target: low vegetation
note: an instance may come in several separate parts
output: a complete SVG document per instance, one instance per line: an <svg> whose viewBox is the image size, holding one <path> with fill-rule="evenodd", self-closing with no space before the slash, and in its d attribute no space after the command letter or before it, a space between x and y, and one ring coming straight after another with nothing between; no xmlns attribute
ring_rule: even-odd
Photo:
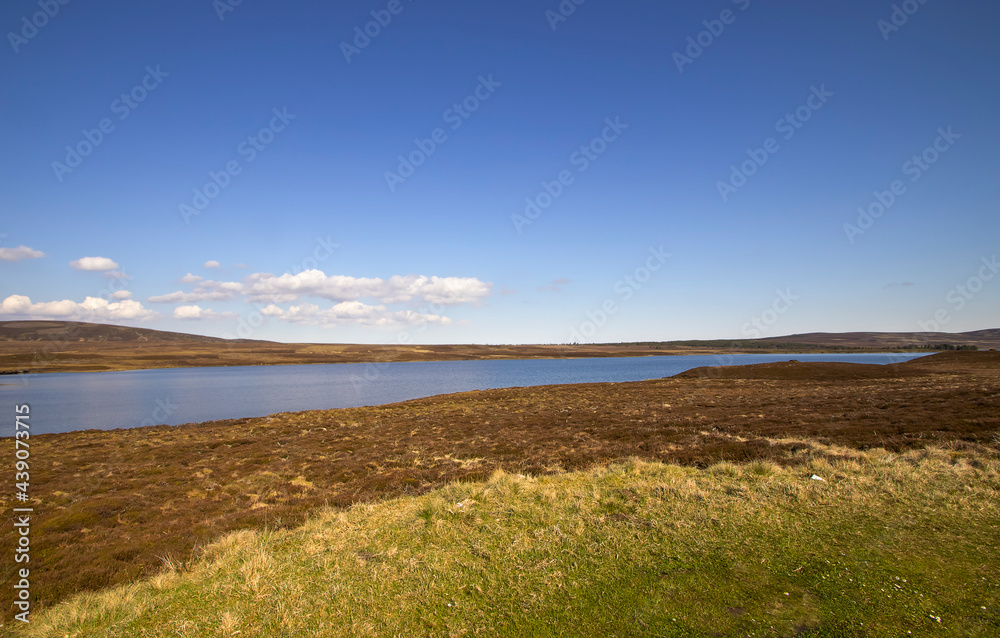
<svg viewBox="0 0 1000 638"><path fill-rule="evenodd" d="M450 484L429 494L316 513L300 528L284 531L239 531L206 547L199 560L185 566L175 565L153 578L107 592L79 596L38 618L26 635L83 637L318 636L891 636L895 635L996 636L1000 629L1000 463L996 458L933 448L899 454L813 445L804 464L786 468L769 462L717 463L705 469L632 461L583 472L533 477L496 472L487 482Z"/></svg>
<svg viewBox="0 0 1000 638"><path fill-rule="evenodd" d="M132 596L134 583L186 577L216 559L210 548L229 533L257 544L294 537L323 510L326 519L403 509L471 498L483 514L508 506L497 501L497 475L523 487L583 483L615 476L675 475L713 497L700 499L649 491L646 477L630 488L644 495L595 523L588 517L574 554L593 544L595 565L581 561L571 598L552 599L536 579L521 584L505 562L490 579L511 602L527 591L569 619L577 602L589 610L615 609L655 592L657 603L640 603L636 617L649 624L646 607L686 622L643 634L642 623L607 631L619 635L698 635L702 627L674 609L698 610L694 585L708 587L704 600L729 590L733 616L719 627L740 627L752 617L763 623L764 600L743 593L778 581L782 594L818 566L818 555L857 574L893 564L889 558L938 549L919 565L924 583L968 583L967 592L983 592L969 564L1000 565L995 536L995 470L1000 454L1000 353L948 352L892 366L795 362L694 370L677 377L639 382L513 388L441 396L385 406L292 413L212 423L33 436L32 587L33 613L58 609L77 595L119 586L118 596ZM847 589L817 608L819 626L807 617L772 615L776 632L754 624L759 636L818 626L819 635L871 635L847 621L869 622L861 590ZM788 582L724 553L717 565L712 558L732 537L712 535L739 527L747 520L739 549L783 567L790 537L773 535L793 528L798 536ZM644 555L686 557L670 580L651 584L632 562ZM510 502L512 519L477 523L508 535L539 529L525 503ZM535 609L531 600L488 611L488 600L466 628L473 635L518 609ZM362 563L373 566L394 553L377 545L359 547ZM447 634L452 622L446 608L417 634ZM599 547L597 538L638 533L642 544ZM953 600L925 611L953 619L969 611ZM424 622L417 593L410 593L413 608L398 618L399 623ZM398 586L431 591L414 583L428 574L393 564L393 569L411 575ZM589 512L602 512L611 492L596 486ZM217 618L190 613L176 617L206 628ZM712 552L687 555L675 547L673 538ZM666 517L685 510L698 524L688 528ZM817 505L798 500L800 494L837 495ZM415 530L438 529L433 507ZM388 596L390 583L377 574L369 587ZM10 548L15 539L10 526L0 530L0 544ZM12 582L14 562L1 561L3 582ZM484 586L460 565L454 578ZM182 630L172 624L178 635L212 635L213 629ZM951 600L945 586L917 591ZM437 541L426 540L408 555L430 551ZM244 609L226 624L255 617ZM707 520L693 511L712 502ZM368 619L350 630L363 635L372 619ZM14 507L12 496L0 494L0 506ZM836 561L870 551L861 562ZM447 584L453 576L436 573L432 580ZM961 479L935 480L961 470ZM404 498L381 511L379 502ZM841 624L823 620L843 612ZM620 547L614 559L599 552ZM841 491L862 484L868 492ZM676 595L677 606L658 600ZM11 609L2 618L11 629Z"/></svg>

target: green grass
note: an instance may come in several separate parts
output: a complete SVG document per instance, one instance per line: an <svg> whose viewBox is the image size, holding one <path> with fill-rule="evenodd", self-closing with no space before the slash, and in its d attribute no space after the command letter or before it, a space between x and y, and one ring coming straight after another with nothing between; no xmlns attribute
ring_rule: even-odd
<svg viewBox="0 0 1000 638"><path fill-rule="evenodd" d="M719 464L705 470L635 461L589 471L532 478L498 473L485 483L457 483L425 495L316 513L302 528L276 532L236 532L211 545L195 564L171 567L151 580L105 592L82 595L36 616L18 635L128 637L269 636L997 636L1000 630L1000 461L937 448L894 455L885 452L822 448L825 456L804 467L784 468L769 463Z"/></svg>

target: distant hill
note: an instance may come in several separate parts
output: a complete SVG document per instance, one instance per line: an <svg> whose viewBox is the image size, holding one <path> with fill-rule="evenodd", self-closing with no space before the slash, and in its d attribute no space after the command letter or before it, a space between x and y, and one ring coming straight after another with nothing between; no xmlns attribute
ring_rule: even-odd
<svg viewBox="0 0 1000 638"><path fill-rule="evenodd" d="M907 332L895 333L887 332L810 333L760 339L764 342L792 342L813 345L874 348L904 348L908 346L932 346L943 344L958 346L977 346L981 349L1000 348L1000 329L986 329L961 333L931 332L927 333Z"/></svg>
<svg viewBox="0 0 1000 638"><path fill-rule="evenodd" d="M816 349L826 350L887 349L893 350L906 349L947 349L939 346L962 347L975 346L982 350L1000 349L1000 329L986 329L961 333L927 332L876 332L810 333L752 339L680 340L659 342L634 342L633 345L641 345L656 349L672 349L677 348L740 351L744 350L779 351L800 351L805 352Z"/></svg>
<svg viewBox="0 0 1000 638"><path fill-rule="evenodd" d="M220 338L140 328L104 324L64 321L0 321L0 341L31 342L35 341L82 342L131 342L154 343L227 343L231 341ZM252 340L234 340L249 343Z"/></svg>
<svg viewBox="0 0 1000 638"><path fill-rule="evenodd" d="M811 348L846 349L898 349L910 347L933 347L945 344L953 346L976 346L981 349L1000 349L1000 329L995 328L959 333L876 332L810 333L755 339L740 339L694 340L634 343L656 349L667 347L723 349L799 350ZM64 321L0 321L0 342L33 342L37 341L139 343L185 343L190 344L275 343L261 340L236 339L232 340L191 334L104 324ZM436 349L448 349L456 346L437 346ZM514 351L525 346L513 346Z"/></svg>

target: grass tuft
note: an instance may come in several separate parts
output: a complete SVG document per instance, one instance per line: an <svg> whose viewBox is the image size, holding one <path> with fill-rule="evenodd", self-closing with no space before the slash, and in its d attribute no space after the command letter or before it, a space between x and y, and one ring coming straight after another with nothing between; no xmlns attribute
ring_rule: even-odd
<svg viewBox="0 0 1000 638"><path fill-rule="evenodd" d="M1000 632L1000 463L993 456L936 448L897 453L884 450L846 451L811 443L817 455L805 465L784 466L765 461L716 463L705 469L633 460L573 473L530 477L498 470L481 483L457 482L423 495L357 505L347 510L320 510L297 529L234 532L205 547L199 559L181 568L174 563L148 581L95 594L83 594L43 612L21 635L125 638L135 636L504 636L608 635L661 636L882 636L897 635L992 636Z"/></svg>

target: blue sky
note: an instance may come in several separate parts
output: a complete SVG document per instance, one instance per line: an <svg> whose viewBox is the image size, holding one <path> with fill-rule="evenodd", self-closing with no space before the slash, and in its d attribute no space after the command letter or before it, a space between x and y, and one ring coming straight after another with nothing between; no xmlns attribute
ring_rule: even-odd
<svg viewBox="0 0 1000 638"><path fill-rule="evenodd" d="M0 8L3 103L0 208L0 319L53 318L115 323L203 334L305 342L546 343L753 337L816 331L965 331L1000 326L998 171L1000 167L1000 43L995 36L1000 6L984 1L653 2L387 1L306 2L74 2L13 0Z"/></svg>

